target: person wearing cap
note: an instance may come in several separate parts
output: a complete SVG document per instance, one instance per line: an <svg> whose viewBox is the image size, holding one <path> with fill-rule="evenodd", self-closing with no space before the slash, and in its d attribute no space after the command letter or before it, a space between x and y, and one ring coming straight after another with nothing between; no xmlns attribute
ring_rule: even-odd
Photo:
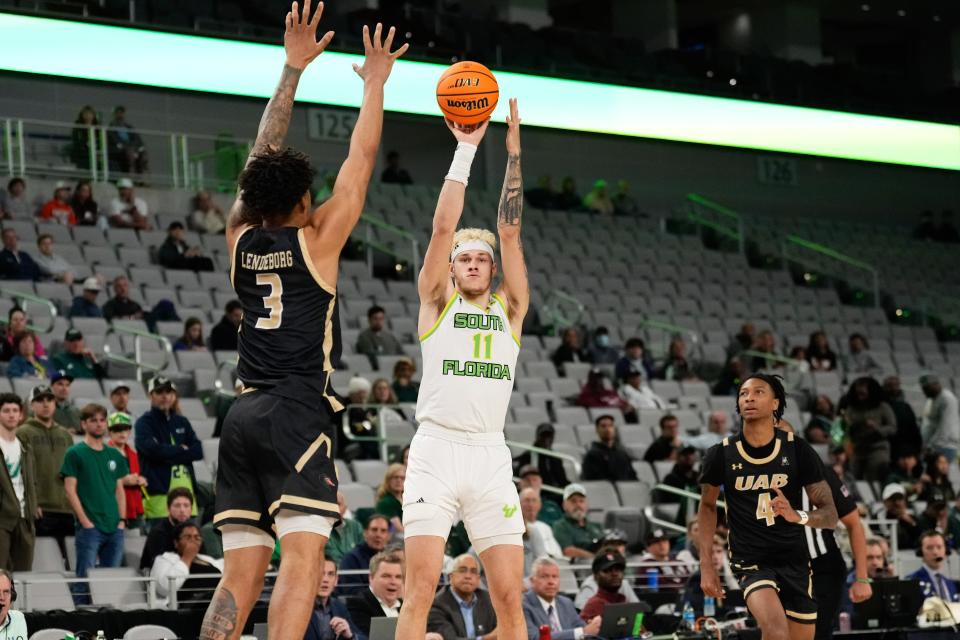
<svg viewBox="0 0 960 640"><path fill-rule="evenodd" d="M65 555L64 537L74 535L74 519L59 473L66 451L73 446L73 439L67 429L55 422L56 398L50 387L44 384L33 387L29 396L29 402L32 415L18 428L17 437L33 451L36 467L36 480L37 502L41 515L36 524L36 536L56 536Z"/></svg>
<svg viewBox="0 0 960 640"><path fill-rule="evenodd" d="M204 256L200 247L195 246L191 247L186 241L186 232L184 224L178 221L169 223L167 238L158 250L158 262L168 269L200 271L214 271L214 264L210 258Z"/></svg>
<svg viewBox="0 0 960 640"><path fill-rule="evenodd" d="M111 203L109 222L111 227L120 228L127 228L141 230L148 230L152 228L149 222L149 209L146 202L141 198L135 195L133 182L128 178L122 178L117 182L118 196L113 199Z"/></svg>
<svg viewBox="0 0 960 640"><path fill-rule="evenodd" d="M203 459L203 453L201 443L188 419L176 412L177 392L172 380L158 374L147 383L152 408L135 422L135 447L139 456L142 476L146 479L145 515L149 522L166 518L168 513L166 499L168 492L175 487L186 487L196 496L196 479L192 463ZM192 512L196 516L196 505Z"/></svg>
<svg viewBox="0 0 960 640"><path fill-rule="evenodd" d="M0 568L15 571L30 571L32 567L35 536L35 519L38 514L36 491L36 465L32 449L18 438L16 434L21 420L23 407L20 397L12 393L1 393L0 398L0 445L5 471L0 471Z"/></svg>
<svg viewBox="0 0 960 640"><path fill-rule="evenodd" d="M63 370L59 369L52 372L50 385L56 400L56 410L54 416L56 422L76 434L81 434L80 425L80 410L70 397L70 389L74 378Z"/></svg>
<svg viewBox="0 0 960 640"><path fill-rule="evenodd" d="M132 418L128 413L114 412L107 416L107 426L110 437L106 444L117 450L127 461L129 473L122 478L126 500L126 511L122 516L130 529L137 528L141 525L144 513L142 491L141 487L146 486L146 479L140 475L140 467L138 454L128 443L133 427Z"/></svg>
<svg viewBox="0 0 960 640"><path fill-rule="evenodd" d="M922 426L922 438L924 446L945 456L951 465L957 464L957 455L960 448L960 410L957 397L951 390L943 386L938 376L929 374L920 377L920 383L924 394L928 399L923 413Z"/></svg>
<svg viewBox="0 0 960 640"><path fill-rule="evenodd" d="M647 563L649 568L654 568L660 573L660 585L681 585L686 581L690 573L687 567L676 565L676 556L671 550L671 536L663 529L657 528L650 532L645 541L645 550L641 557L641 562Z"/></svg>
<svg viewBox="0 0 960 640"><path fill-rule="evenodd" d="M42 273L38 265L30 255L24 251L19 250L18 245L19 236L14 228L5 228L0 235L4 247L0 251L0 279L9 280L38 280L42 277Z"/></svg>
<svg viewBox="0 0 960 640"><path fill-rule="evenodd" d="M58 181L55 186L52 198L43 205L39 214L39 218L43 220L55 222L64 225L74 226L77 222L74 210L70 204L71 192L72 190L70 184L64 181Z"/></svg>
<svg viewBox="0 0 960 640"><path fill-rule="evenodd" d="M620 553L606 551L595 555L591 566L594 579L597 585L597 591L586 603L580 611L581 617L585 622L602 615L607 604L618 604L626 601L626 597L621 593L626 567L626 560Z"/></svg>
<svg viewBox="0 0 960 640"><path fill-rule="evenodd" d="M892 483L885 486L882 491L882 499L885 510L884 517L888 519L897 521L897 540L899 549L916 549L922 529L920 525L907 504L906 497L906 489L900 483Z"/></svg>
<svg viewBox="0 0 960 640"><path fill-rule="evenodd" d="M102 289L99 279L95 276L90 276L83 281L82 286L82 295L74 297L70 310L68 312L68 317L72 318L76 317L83 318L102 318L103 314L101 308L97 303L97 299Z"/></svg>
<svg viewBox="0 0 960 640"><path fill-rule="evenodd" d="M608 554L618 554L625 557L626 545L626 535L620 530L609 530L604 536L596 557ZM595 576L591 572L581 583L573 603L581 610L598 592L598 584ZM624 597L624 602L636 602L640 601L625 574L618 592Z"/></svg>
<svg viewBox="0 0 960 640"><path fill-rule="evenodd" d="M112 288L114 297L109 299L103 306L103 315L106 320L111 321L118 319L122 320L127 319L144 319L144 313L141 305L129 297L130 291L130 283L128 278L124 275L119 275L112 281Z"/></svg>
<svg viewBox="0 0 960 640"><path fill-rule="evenodd" d="M636 481L637 477L632 465L633 459L631 455L619 441L618 432L614 417L608 414L597 416L595 423L595 428L598 440L593 442L590 448L584 456L582 463L581 480L607 480L611 482L624 481Z"/></svg>
<svg viewBox="0 0 960 640"><path fill-rule="evenodd" d="M128 383L119 380L111 382L108 389L110 401L114 412L123 413L133 416L132 412L129 409L130 388Z"/></svg>
<svg viewBox="0 0 960 640"><path fill-rule="evenodd" d="M530 488L537 492L537 494L541 501L541 506L539 509L537 520L551 527L557 521L563 517L563 512L560 503L551 499L543 500L543 490L544 483L540 472L537 467L531 464L527 464L521 467L517 475L520 479L519 486L520 491ZM559 501L562 501L562 494L558 495L551 492L550 495L555 495Z"/></svg>
<svg viewBox="0 0 960 640"><path fill-rule="evenodd" d="M572 559L581 558L592 558L599 541L603 534L601 525L587 520L588 506L588 501L585 488L581 484L571 483L564 488L563 497L564 517L553 524L553 533L565 556Z"/></svg>
<svg viewBox="0 0 960 640"><path fill-rule="evenodd" d="M37 241L38 253L35 260L42 274L46 277L58 282L68 285L72 285L75 278L74 268L61 256L54 252L54 240L50 234L44 233L38 236Z"/></svg>
<svg viewBox="0 0 960 640"><path fill-rule="evenodd" d="M513 462L515 469L520 469L532 464L539 474L540 484L535 488L545 485L558 488L564 487L569 483L562 459L557 457L538 454L530 451L525 451L515 458ZM555 434L555 427L547 421L536 426L535 438L532 444L538 448L552 450ZM545 508L549 514L555 514L558 518L561 513L559 508L562 498L560 494L549 492L541 496L545 501ZM524 474L519 473L522 480Z"/></svg>
<svg viewBox="0 0 960 640"><path fill-rule="evenodd" d="M64 372L68 377L86 379L98 379L106 376L106 368L99 363L93 351L86 346L81 332L77 329L71 328L65 333L64 342L64 351L54 356L52 360L54 367Z"/></svg>

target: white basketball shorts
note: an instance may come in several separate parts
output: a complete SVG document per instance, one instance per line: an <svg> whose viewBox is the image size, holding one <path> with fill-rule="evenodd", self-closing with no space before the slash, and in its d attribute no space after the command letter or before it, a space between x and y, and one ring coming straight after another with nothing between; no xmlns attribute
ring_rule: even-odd
<svg viewBox="0 0 960 640"><path fill-rule="evenodd" d="M519 507L519 498L513 479L511 454L502 433L476 434L454 431L433 425L421 424L411 444L403 496L403 521L405 537L428 535L447 538L452 526L462 518L470 540L478 552L496 544L513 544L521 547L525 527Z"/></svg>

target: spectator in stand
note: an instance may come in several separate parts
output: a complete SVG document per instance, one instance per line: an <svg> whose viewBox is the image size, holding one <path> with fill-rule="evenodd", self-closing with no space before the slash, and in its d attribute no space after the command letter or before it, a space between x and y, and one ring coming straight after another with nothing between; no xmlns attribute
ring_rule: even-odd
<svg viewBox="0 0 960 640"><path fill-rule="evenodd" d="M830 467L841 480L848 489L859 497L856 490L856 480L853 475L849 470L849 459L846 448L842 445L836 445L829 451L830 461Z"/></svg>
<svg viewBox="0 0 960 640"><path fill-rule="evenodd" d="M534 559L543 555L555 558L563 558L563 552L558 543L549 524L538 519L543 506L540 490L532 487L526 487L519 492L520 506L526 527L524 544L531 547L534 551L533 555Z"/></svg>
<svg viewBox="0 0 960 640"><path fill-rule="evenodd" d="M121 413L125 413L132 416L132 414L129 410L128 406L129 404L130 388L125 382L119 381L115 381L110 384L109 391L110 401L115 412Z"/></svg>
<svg viewBox="0 0 960 640"><path fill-rule="evenodd" d="M153 524L150 528L143 549L139 565L140 570L145 573L153 566L155 558L164 553L175 550L175 542L174 531L180 525L191 520L192 514L195 510L193 493L185 487L174 487L166 494L167 515Z"/></svg>
<svg viewBox="0 0 960 640"><path fill-rule="evenodd" d="M400 166L400 156L397 151L393 150L386 153L386 166L381 175L381 180L383 183L407 185L413 184L412 178L408 171Z"/></svg>
<svg viewBox="0 0 960 640"><path fill-rule="evenodd" d="M201 247L190 247L185 240L186 232L183 223L176 221L169 223L167 238L158 250L158 262L167 269L201 271L214 271L213 261L208 257L204 257Z"/></svg>
<svg viewBox="0 0 960 640"><path fill-rule="evenodd" d="M6 355L2 360L9 360L15 353L14 347L15 337L29 330L30 330L28 317L23 309L17 306L13 306L8 313L8 321L4 337L2 341L3 351ZM43 357L47 355L44 346L38 337L34 336L36 355Z"/></svg>
<svg viewBox="0 0 960 640"><path fill-rule="evenodd" d="M662 529L655 529L648 534L646 541L646 549L639 561L653 565L649 568L655 568L660 575L659 584L661 588L672 585L678 587L686 583L690 572L687 567L669 563L676 563L676 555L671 552L671 537Z"/></svg>
<svg viewBox="0 0 960 640"><path fill-rule="evenodd" d="M133 530L142 527L144 513L142 495L142 487L146 485L146 480L140 473L139 459L135 450L128 444L132 431L133 426L131 416L125 413L114 412L108 415L107 426L110 436L107 445L117 450L127 462L129 473L122 479L124 484L126 511L122 516L126 522L127 527Z"/></svg>
<svg viewBox="0 0 960 640"><path fill-rule="evenodd" d="M76 126L72 129L71 136L70 154L71 160L78 168L89 169L91 165L91 139L95 140L92 149L95 155L99 150L99 121L95 109L90 105L84 105L75 119Z"/></svg>
<svg viewBox="0 0 960 640"><path fill-rule="evenodd" d="M25 220L32 217L32 208L28 201L26 194L26 183L21 177L15 177L8 182L6 191L0 191L0 213L3 219L11 220L14 219Z"/></svg>
<svg viewBox="0 0 960 640"><path fill-rule="evenodd" d="M368 380L358 375L350 379L348 385L348 402L347 407L348 423L350 431L353 435L367 438L377 436L377 420L378 412L376 408L367 406L371 389L371 385ZM379 447L377 442L371 441L363 441L355 442L345 438L338 438L336 444L338 448L336 456L349 461L355 459L379 459Z"/></svg>
<svg viewBox="0 0 960 640"><path fill-rule="evenodd" d="M617 215L637 215L641 212L638 203L629 193L630 185L627 180L622 179L617 181L617 190L612 199L614 207L614 213Z"/></svg>
<svg viewBox="0 0 960 640"><path fill-rule="evenodd" d="M36 490L37 472L33 449L16 437L23 413L23 407L20 397L12 393L0 393L0 450L7 470L0 479L0 568L10 571L30 571L32 567L35 536L35 518L39 516Z"/></svg>
<svg viewBox="0 0 960 640"><path fill-rule="evenodd" d="M173 344L173 351L207 351L206 345L203 336L203 325L201 320L196 317L190 317L185 321L184 328L184 332L180 338Z"/></svg>
<svg viewBox="0 0 960 640"><path fill-rule="evenodd" d="M882 499L885 509L883 517L897 521L897 540L899 549L916 549L922 530L907 504L905 487L895 483L884 486L882 493Z"/></svg>
<svg viewBox="0 0 960 640"><path fill-rule="evenodd" d="M837 363L837 357L830 347L828 339L824 331L816 331L811 334L809 343L806 349L806 357L813 371L832 371L836 369Z"/></svg>
<svg viewBox="0 0 960 640"><path fill-rule="evenodd" d="M532 465L538 472L543 484L554 487L565 487L569 482L561 459L556 457L541 455L527 451L514 458L514 468L518 471L528 465ZM547 422L539 424L536 428L533 446L543 449L552 450L555 434L555 429L553 425ZM553 498L554 494L547 494L547 500L559 504L560 500Z"/></svg>
<svg viewBox="0 0 960 640"><path fill-rule="evenodd" d="M642 372L644 379L649 380L655 378L655 369L653 361L646 352L644 342L641 338L633 337L626 341L624 349L624 355L616 362L615 369L615 376L620 383L625 382L629 373L633 370Z"/></svg>
<svg viewBox="0 0 960 640"><path fill-rule="evenodd" d="M394 367L392 388L399 402L404 403L416 403L421 383L413 380L416 370L416 366L414 362L411 358L405 357L397 361Z"/></svg>
<svg viewBox="0 0 960 640"><path fill-rule="evenodd" d="M226 217L221 208L216 203L209 192L202 190L197 192L192 201L193 211L188 220L189 227L192 231L209 234L224 234L226 227Z"/></svg>
<svg viewBox="0 0 960 640"><path fill-rule="evenodd" d="M588 351L582 347L580 335L578 331L572 326L563 330L561 343L552 356L552 360L558 371L563 372L563 367L566 362L591 362L590 355Z"/></svg>
<svg viewBox="0 0 960 640"><path fill-rule="evenodd" d="M53 197L42 206L38 217L42 220L55 222L64 225L74 226L77 222L75 214L70 203L71 195L71 188L68 182L62 181L58 181L53 192Z"/></svg>
<svg viewBox="0 0 960 640"><path fill-rule="evenodd" d="M206 609L212 599L223 571L224 561L202 553L202 536L198 525L188 521L177 525L173 533L175 548L156 557L150 571L150 576L155 580L157 593L162 598L170 597L171 584L177 595L177 608L192 609Z"/></svg>
<svg viewBox="0 0 960 640"><path fill-rule="evenodd" d="M744 363L744 359L738 356L735 356L728 359L717 381L711 389L713 395L724 396L730 396L735 395L741 384L745 373L746 367Z"/></svg>
<svg viewBox="0 0 960 640"><path fill-rule="evenodd" d="M581 209L582 199L577 192L575 182L573 177L567 176L562 180L560 192L555 199L554 204L555 208L566 211Z"/></svg>
<svg viewBox="0 0 960 640"><path fill-rule="evenodd" d="M403 532L402 517L403 508L402 501L406 469L403 464L395 463L388 466L383 480L377 490L377 501L375 507L375 511L388 517L390 521L392 532Z"/></svg>
<svg viewBox="0 0 960 640"><path fill-rule="evenodd" d="M640 409L665 409L669 404L654 392L646 383L640 370L632 369L626 374L625 383L620 388L620 397L630 408L623 410L637 417Z"/></svg>
<svg viewBox="0 0 960 640"><path fill-rule="evenodd" d="M226 304L224 315L218 324L213 327L209 341L211 351L236 351L238 330L243 317L243 309L241 303L237 300L231 300Z"/></svg>
<svg viewBox="0 0 960 640"><path fill-rule="evenodd" d="M363 532L363 540L345 554L342 558L339 565L340 571L364 569L370 566L371 561L375 555L384 551L386 545L390 538L390 522L387 516L375 513L369 517ZM362 576L343 576L342 584L362 584Z"/></svg>
<svg viewBox="0 0 960 640"><path fill-rule="evenodd" d="M557 194L553 186L552 176L544 175L538 178L537 187L527 190L524 194L530 205L538 209L543 209L547 210L557 208L556 205Z"/></svg>
<svg viewBox="0 0 960 640"><path fill-rule="evenodd" d="M127 228L139 230L152 230L149 220L149 209L146 202L135 194L133 182L128 178L122 178L117 182L118 196L112 200L109 221L110 227L121 228Z"/></svg>
<svg viewBox="0 0 960 640"><path fill-rule="evenodd" d="M696 617L704 616L704 595L701 585L701 574L698 568L687 581L682 598L682 606L690 605ZM727 543L723 536L715 535L713 540L712 557L715 569L718 575L726 577L729 573L729 569L727 557ZM718 602L716 608L717 615L722 616L729 611L724 605ZM739 585L735 582L731 585L724 579L724 586L728 592L734 587L739 591Z"/></svg>
<svg viewBox="0 0 960 640"><path fill-rule="evenodd" d="M960 242L960 234L953 222L953 212L949 210L945 210L941 212L940 221L936 228L934 239L939 242L948 243L956 243Z"/></svg>
<svg viewBox="0 0 960 640"><path fill-rule="evenodd" d="M303 640L336 640L340 638L347 640L367 640L355 625L345 604L340 599L333 595L338 583L338 571L335 559L327 555L324 559L324 569L321 575L321 581L318 588L315 606L310 618Z"/></svg>
<svg viewBox="0 0 960 640"><path fill-rule="evenodd" d="M606 180L600 179L594 182L592 189L583 199L583 207L589 211L600 214L613 216L615 209L614 203L609 195Z"/></svg>
<svg viewBox="0 0 960 640"><path fill-rule="evenodd" d="M707 428L707 432L697 436L689 436L682 438L682 442L687 446L692 447L700 451L706 451L711 447L722 442L724 438L733 436L733 432L729 429L730 423L729 415L725 412L720 410L714 410L709 414Z"/></svg>
<svg viewBox="0 0 960 640"><path fill-rule="evenodd" d="M752 350L766 354L763 356L753 356L751 363L751 371L766 371L783 368L783 362L777 359L781 356L776 349L776 339L772 331L764 330L758 334L753 346Z"/></svg>
<svg viewBox="0 0 960 640"><path fill-rule="evenodd" d="M364 529L348 509L344 495L338 491L337 496L338 507L341 519L332 531L325 549L325 554L336 563L340 562L345 554L363 541Z"/></svg>
<svg viewBox="0 0 960 640"><path fill-rule="evenodd" d="M392 387L390 381L385 378L379 378L373 382L368 403L378 405L385 405L378 412L377 418L378 422L382 418L382 422L389 424L393 424L405 421L406 417L403 411L394 407L399 403Z"/></svg>
<svg viewBox="0 0 960 640"><path fill-rule="evenodd" d="M130 282L126 276L120 275L113 280L113 289L114 297L108 300L104 305L102 310L104 318L109 321L117 320L136 319L143 319L144 315L141 305L129 297L130 289Z"/></svg>
<svg viewBox="0 0 960 640"><path fill-rule="evenodd" d="M543 557L537 559L533 564L529 580L531 588L523 595L522 604L527 630L527 640L538 640L540 627L549 626L551 640L577 640L581 638L595 636L600 632L601 616L596 616L587 623L579 616L573 602L565 596L560 594L560 571L557 562L551 558Z"/></svg>
<svg viewBox="0 0 960 640"><path fill-rule="evenodd" d="M675 415L667 414L660 418L659 424L660 430L660 435L648 448L644 455L644 460L651 463L666 460L675 460L677 451L681 445L681 441L679 436L680 428L679 421Z"/></svg>
<svg viewBox="0 0 960 640"><path fill-rule="evenodd" d="M904 449L895 449L893 466L890 473L884 481L884 486L891 484L899 484L904 488L906 497L911 500L916 499L924 488L924 483L921 479L922 471L916 452Z"/></svg>
<svg viewBox="0 0 960 640"><path fill-rule="evenodd" d="M560 494L551 491L546 493L548 499L542 502L537 518L541 522L551 526L563 517L564 512L561 506L562 500L562 489ZM544 482L539 470L533 464L527 464L520 468L517 474L520 479L519 484L519 490L532 489L542 496ZM562 485L549 485L554 488Z"/></svg>
<svg viewBox="0 0 960 640"><path fill-rule="evenodd" d="M121 172L142 174L148 172L148 160L147 153L142 139L133 126L126 121L126 111L124 106L116 106L113 112L113 118L107 129L107 141L110 164L110 168Z"/></svg>
<svg viewBox="0 0 960 640"><path fill-rule="evenodd" d="M76 217L77 225L84 226L100 226L101 222L99 211L98 204L93 198L92 187L89 181L80 180L74 189L72 198L70 203Z"/></svg>
<svg viewBox="0 0 960 640"><path fill-rule="evenodd" d="M939 531L926 531L921 536L919 549L923 562L923 566L915 572L905 578L919 581L925 598L938 597L949 603L960 602L960 585L955 578L951 577L945 561L948 552L945 536Z"/></svg>
<svg viewBox="0 0 960 640"><path fill-rule="evenodd" d="M73 267L63 258L54 252L54 240L49 234L40 234L37 239L38 253L35 260L42 276L68 285L73 284L75 277Z"/></svg>
<svg viewBox="0 0 960 640"><path fill-rule="evenodd" d="M955 463L960 445L960 411L957 398L952 391L944 387L936 375L928 374L920 377L920 383L924 394L928 399L924 411L922 433L922 441L926 447L944 455L951 464Z"/></svg>
<svg viewBox="0 0 960 640"><path fill-rule="evenodd" d="M958 539L952 537L952 533L948 529L949 524L947 503L943 501L938 500L927 503L925 508L917 519L917 523L922 531L932 530L936 530L945 534L946 542L948 548L955 548Z"/></svg>
<svg viewBox="0 0 960 640"><path fill-rule="evenodd" d="M696 491L698 484L698 474L697 470L698 450L691 446L685 446L677 452L676 462L671 470L663 480L663 484L682 490ZM660 492L660 502L667 502L676 503L686 501L677 495L664 492Z"/></svg>
<svg viewBox="0 0 960 640"><path fill-rule="evenodd" d="M582 480L608 480L612 482L620 481L637 480L636 474L632 466L633 458L620 442L614 417L610 415L601 415L595 421L595 427L598 440L593 442L583 459L581 476Z"/></svg>
<svg viewBox="0 0 960 640"><path fill-rule="evenodd" d="M70 318L103 318L103 313L100 307L97 303L97 299L102 288L100 281L96 276L90 276L83 281L82 288L82 294L79 296L75 296L68 314Z"/></svg>
<svg viewBox="0 0 960 640"><path fill-rule="evenodd" d="M849 354L846 356L844 365L847 374L857 374L879 378L882 373L882 367L873 356L870 350L869 344L865 336L859 333L853 333L848 340Z"/></svg>
<svg viewBox="0 0 960 640"><path fill-rule="evenodd" d="M606 605L626 602L626 597L621 593L626 567L626 560L621 554L613 552L598 553L591 563L592 573L597 585L597 591L586 603L580 611L581 618L586 622L602 617Z"/></svg>
<svg viewBox="0 0 960 640"><path fill-rule="evenodd" d="M611 341L609 331L606 327L601 326L596 329L593 334L593 342L589 347L590 361L596 364L615 364L619 359L619 353L617 349L611 346Z"/></svg>
<svg viewBox="0 0 960 640"><path fill-rule="evenodd" d="M956 497L956 492L949 479L949 472L950 462L942 453L932 452L925 457L924 463L925 472L921 479L924 485L918 499L928 503L937 502L952 502Z"/></svg>
<svg viewBox="0 0 960 640"><path fill-rule="evenodd" d="M40 268L30 255L18 249L18 234L13 228L7 228L2 231L0 238L2 238L3 248L0 252L0 279L15 280L30 280L35 281L40 279L42 275Z"/></svg>
<svg viewBox="0 0 960 640"><path fill-rule="evenodd" d="M172 381L161 375L156 375L149 381L148 389L152 409L137 420L135 430L135 447L139 455L142 475L147 479L145 506L145 515L149 522L167 517L167 494L173 487L184 487L196 496L196 479L192 463L203 459L202 446L190 422L176 411L177 401L177 390Z"/></svg>
<svg viewBox="0 0 960 640"><path fill-rule="evenodd" d="M878 382L872 378L863 377L855 380L846 396L841 400L841 413L854 449L852 463L852 470L855 477L873 482L880 482L886 477L890 463L890 440L897 431L896 418L891 408L883 399L883 393Z"/></svg>
<svg viewBox="0 0 960 640"><path fill-rule="evenodd" d="M369 636L372 617L398 617L402 602L404 571L402 554L394 552L379 552L369 562L369 588L360 590L358 594L347 598L347 608L356 626L364 636Z"/></svg>
<svg viewBox="0 0 960 640"><path fill-rule="evenodd" d="M11 378L35 378L46 380L49 376L51 366L47 358L35 355L35 337L31 331L24 331L14 338L14 351L17 355L12 357L7 368L7 375Z"/></svg>
<svg viewBox="0 0 960 640"><path fill-rule="evenodd" d="M82 333L76 329L68 329L64 338L64 351L54 356L52 362L54 367L62 370L74 378L87 379L99 379L106 376L106 368L98 362L96 356L90 348L86 346Z"/></svg>
<svg viewBox="0 0 960 640"><path fill-rule="evenodd" d="M915 414L911 405L905 402L900 379L896 376L890 376L884 379L883 386L885 401L889 404L895 415L897 422L897 432L891 440L891 447L893 451L907 450L918 454L923 450L923 445L920 428Z"/></svg>
<svg viewBox="0 0 960 640"><path fill-rule="evenodd" d="M372 366L377 366L377 357L381 355L403 355L403 350L400 341L386 327L386 318L385 309L375 304L367 312L368 328L362 331L358 336L356 347L357 353L366 355L370 358Z"/></svg>
<svg viewBox="0 0 960 640"><path fill-rule="evenodd" d="M497 621L489 593L481 587L481 568L477 560L473 555L463 554L454 559L448 575L449 585L441 589L435 597L428 616L426 640L456 640L462 638L472 638L482 640L496 630Z"/></svg>
<svg viewBox="0 0 960 640"><path fill-rule="evenodd" d="M727 358L731 358L737 356L742 352L753 348L756 341L756 329L754 324L747 322L742 325L740 330L728 346L726 352Z"/></svg>
<svg viewBox="0 0 960 640"><path fill-rule="evenodd" d="M596 557L611 554L617 554L626 557L626 536L624 532L619 530L606 530ZM574 601L576 607L581 609L598 593L598 584L594 575L589 575L583 579ZM629 580L625 576L619 591L625 602L640 602Z"/></svg>
<svg viewBox="0 0 960 640"><path fill-rule="evenodd" d="M126 513L123 479L129 472L126 461L116 450L104 444L103 437L106 431L106 409L98 404L87 404L81 411L82 426L85 434L84 439L66 452L60 472L68 499L78 524L76 535L76 577L85 578L90 567L119 567L123 557L123 542L125 523L121 515ZM71 585L77 604L89 604L86 583L75 583Z"/></svg>
<svg viewBox="0 0 960 640"><path fill-rule="evenodd" d="M60 369L52 371L50 385L55 397L56 405L54 416L55 422L63 426L73 433L82 435L80 416L80 410L69 395L74 378L64 370Z"/></svg>
<svg viewBox="0 0 960 640"><path fill-rule="evenodd" d="M41 513L36 525L36 535L56 537L64 553L64 537L74 535L74 521L70 504L67 499L63 483L59 474L67 450L73 446L73 439L69 432L54 420L56 405L54 392L44 384L33 388L29 397L29 402L32 415L18 429L17 436L26 447L32 450L36 467L36 481L37 503Z"/></svg>
<svg viewBox="0 0 960 640"><path fill-rule="evenodd" d="M688 361L686 353L686 344L682 337L678 336L674 336L671 340L668 348L668 352L660 371L659 377L666 380L673 380L677 381L694 380L698 379L690 362Z"/></svg>
<svg viewBox="0 0 960 640"><path fill-rule="evenodd" d="M816 397L810 419L804 430L804 438L812 444L821 444L830 442L833 425L836 415L834 404L828 396L820 394Z"/></svg>
<svg viewBox="0 0 960 640"><path fill-rule="evenodd" d="M583 386L577 400L577 405L588 408L612 408L624 410L628 410L628 405L613 388L605 372L599 369L592 369L588 375L587 381ZM637 416L633 415L634 421Z"/></svg>
<svg viewBox="0 0 960 640"><path fill-rule="evenodd" d="M587 516L589 506L585 488L581 484L571 483L564 488L563 501L564 517L553 524L553 533L564 554L568 558L592 558L603 533L602 527L598 524L588 521Z"/></svg>
<svg viewBox="0 0 960 640"><path fill-rule="evenodd" d="M914 228L913 237L920 240L935 240L937 228L933 216L933 212L929 210L926 210L921 213L919 224Z"/></svg>

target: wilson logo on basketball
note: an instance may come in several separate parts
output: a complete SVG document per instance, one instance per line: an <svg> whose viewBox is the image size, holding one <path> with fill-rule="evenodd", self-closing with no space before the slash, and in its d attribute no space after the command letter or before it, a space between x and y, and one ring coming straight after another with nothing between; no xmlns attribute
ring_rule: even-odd
<svg viewBox="0 0 960 640"><path fill-rule="evenodd" d="M468 100L460 100L453 98L446 98L446 106L449 108L465 109L467 112L479 109L487 109L489 106L489 101L487 97Z"/></svg>

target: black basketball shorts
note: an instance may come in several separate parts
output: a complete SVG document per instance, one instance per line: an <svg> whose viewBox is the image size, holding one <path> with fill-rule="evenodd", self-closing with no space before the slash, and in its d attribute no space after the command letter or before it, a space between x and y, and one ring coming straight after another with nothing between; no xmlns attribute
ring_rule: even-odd
<svg viewBox="0 0 960 640"><path fill-rule="evenodd" d="M751 564L747 562L731 561L731 568L743 591L744 598L749 609L749 595L759 589L768 588L775 589L789 621L806 624L815 624L817 619L817 605L813 597L812 572L808 561L804 560L774 566L763 564Z"/></svg>
<svg viewBox="0 0 960 640"><path fill-rule="evenodd" d="M340 516L337 501L338 480L333 455L336 433L334 417L325 402L317 409L300 402L258 390L250 390L239 395L230 409L222 427L216 481L216 512L213 523L219 528L227 524L241 524L257 527L276 537L274 518L281 509L331 517L337 522Z"/></svg>

